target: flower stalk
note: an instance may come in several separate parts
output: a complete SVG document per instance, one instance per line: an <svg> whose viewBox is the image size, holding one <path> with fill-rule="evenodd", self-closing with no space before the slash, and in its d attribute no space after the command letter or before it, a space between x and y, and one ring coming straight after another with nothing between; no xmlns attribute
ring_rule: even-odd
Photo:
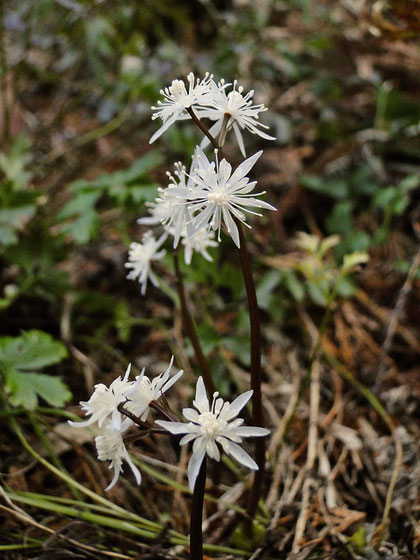
<svg viewBox="0 0 420 560"><path fill-rule="evenodd" d="M252 407L252 420L254 425L260 427L264 428L264 418L263 414L261 384L262 383L261 364L261 338L260 317L255 286L244 234L242 226L238 220L237 223L240 239L240 253L242 270L248 301L250 321L251 347L250 351L251 363L251 389L253 390ZM255 441L255 458L259 469L254 475L254 480L248 504L247 511L250 518L253 519L256 512L265 474L265 449L266 447L264 438L257 438Z"/></svg>
<svg viewBox="0 0 420 560"><path fill-rule="evenodd" d="M253 391L252 404L252 419L255 426L264 428L261 385L262 381L261 368L261 337L260 318L255 286L245 238L241 222L234 216L234 220L239 232L241 265L248 302L250 321L251 346L250 350L251 374L251 387ZM265 452L266 446L263 438L257 438L255 442L255 458L259 469L255 474L247 509L250 519L254 518L256 512L264 478L265 468ZM218 151L220 158L224 158L222 148L191 108L187 110L193 120ZM224 141L228 117L225 115L222 127Z"/></svg>
<svg viewBox="0 0 420 560"><path fill-rule="evenodd" d="M191 560L203 560L203 546L202 523L203 509L206 478L206 459L204 458L199 471L194 488L191 510L190 525L190 556Z"/></svg>

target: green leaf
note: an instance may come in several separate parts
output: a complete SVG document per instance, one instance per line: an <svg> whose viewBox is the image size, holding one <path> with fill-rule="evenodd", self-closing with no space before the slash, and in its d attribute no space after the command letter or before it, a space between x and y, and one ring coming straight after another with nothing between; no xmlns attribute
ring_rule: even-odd
<svg viewBox="0 0 420 560"><path fill-rule="evenodd" d="M57 363L67 356L67 351L63 344L55 340L47 333L40 331L34 330L22 333L21 337L0 337L0 368L6 377L6 388L11 403L16 406L23 406L27 409L32 410L37 406L39 396L52 406L62 406L71 397L71 393L59 378L41 373L34 373L30 371Z"/></svg>
<svg viewBox="0 0 420 560"><path fill-rule="evenodd" d="M6 371L15 369L20 370L29 371L48 366L59 362L68 355L65 347L62 343L57 341L50 335L41 331L33 330L25 332L19 337L4 337L0 338L0 364Z"/></svg>
<svg viewBox="0 0 420 560"><path fill-rule="evenodd" d="M25 373L17 371L12 371L7 375L6 390L10 395L10 402L15 406L22 406L27 409L34 410L38 403L38 396L44 399L49 405L56 407L62 407L72 396L69 390L60 378L40 373Z"/></svg>

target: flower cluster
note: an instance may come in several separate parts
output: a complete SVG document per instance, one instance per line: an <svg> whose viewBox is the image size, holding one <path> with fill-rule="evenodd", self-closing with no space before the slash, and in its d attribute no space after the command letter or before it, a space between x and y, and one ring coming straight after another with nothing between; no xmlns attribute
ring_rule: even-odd
<svg viewBox="0 0 420 560"><path fill-rule="evenodd" d="M95 442L99 460L110 460L110 468L114 468L114 477L106 490L110 489L115 485L122 470L122 462L127 461L139 485L141 481L141 474L129 455L123 440L123 435L134 423L131 419L121 413L119 408L122 404L127 411L137 417L143 422L147 419L152 401L157 401L179 378L183 373L182 369L171 378L170 373L173 363L173 356L168 367L162 374L151 379L144 374L145 368L133 381L129 380L131 365L129 365L123 378L119 377L112 382L109 387L101 383L96 385L90 400L79 402L86 415L91 417L87 420L80 422L69 421L70 425L77 428L89 426L96 423L100 431L100 435L95 438Z"/></svg>
<svg viewBox="0 0 420 560"><path fill-rule="evenodd" d="M268 135L260 129L268 127L259 121L259 113L268 110L263 104L253 104L254 89L244 95L242 86L238 86L236 79L233 83L226 83L223 79L217 83L213 80L213 76L207 73L203 80L195 79L193 72L187 76L188 84L188 90L183 80L174 80L171 85L160 92L164 99L158 102L158 107L151 107L154 111L152 119L161 118L164 124L150 139L151 144L164 133L174 122L192 118L188 110L194 110L200 118L206 118L215 122L209 130L210 134L217 138L222 131L223 123L226 119L225 132L233 130L242 154L246 158L246 154L241 130L246 130L268 140L275 140L275 137ZM208 146L208 139L204 138L201 148ZM232 85L231 91L226 91Z"/></svg>
<svg viewBox="0 0 420 560"><path fill-rule="evenodd" d="M206 134L200 146L196 147L189 170L180 162L175 163L173 174L168 173L169 183L166 188L160 188L155 201L147 204L150 215L139 219L138 223L146 225L161 225L165 231L158 241L147 231L141 244L132 242L126 267L132 269L126 278L139 280L144 296L149 278L155 286L157 281L151 267L152 262L162 258L164 251L159 249L168 236L173 237L173 247L183 246L185 263L190 265L194 251L201 254L209 262L213 258L207 250L220 244L222 230L232 237L235 244L240 248L239 222L249 227L246 214L262 215L254 209L276 210L273 206L259 198L266 191L254 193L256 182L249 179L248 174L263 152L258 152L244 161L234 171L228 162L215 150L214 161L209 160L203 150L210 144ZM208 131L222 146L228 132L233 130L242 154L246 157L245 147L242 134L244 130L268 140L276 139L263 131L267 126L259 122L259 114L267 109L263 104L253 104L254 90L244 94L243 88L235 81L231 84L222 80L216 83L208 72L201 81L191 73L187 77L187 83L181 80L174 80L170 86L160 91L163 98L154 109L152 119L162 119L163 125L150 139L151 144L176 121L195 118L195 120L206 119L213 122Z"/></svg>
<svg viewBox="0 0 420 560"><path fill-rule="evenodd" d="M80 403L82 408L90 418L83 422L68 422L74 427L85 427L96 423L101 432L95 439L98 458L103 461L110 461L110 468L114 469L114 477L106 490L111 489L117 481L122 470L123 461L128 463L139 485L141 481L141 474L128 453L123 440L123 434L135 423L117 408L121 405L132 415L136 416L143 422L147 419L152 401L157 401L179 378L183 373L182 369L171 378L170 373L173 362L173 357L165 372L151 380L143 372L133 381L129 381L130 365L123 378L119 377L113 381L109 387L103 384L97 384L89 401ZM182 411L188 422L156 420L155 423L175 435L182 435L180 446L193 441L193 452L188 465L189 488L193 491L199 470L205 456L220 461L222 451L231 456L244 466L252 470L258 470L257 464L240 445L243 437L259 437L269 435L269 430L259 427L243 426L244 419L236 418L252 396L253 391L247 391L230 403L225 401L215 393L210 407L202 377L198 378L193 406L197 409L187 408Z"/></svg>

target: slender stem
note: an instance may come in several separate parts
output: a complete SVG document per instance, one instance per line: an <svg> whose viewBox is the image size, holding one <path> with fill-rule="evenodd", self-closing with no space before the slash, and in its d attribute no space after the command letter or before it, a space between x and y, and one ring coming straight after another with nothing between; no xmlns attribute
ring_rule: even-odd
<svg viewBox="0 0 420 560"><path fill-rule="evenodd" d="M221 129L219 135L219 144L221 149L224 145L226 139L226 135L228 131L228 123L231 117L230 113L225 113Z"/></svg>
<svg viewBox="0 0 420 560"><path fill-rule="evenodd" d="M251 336L251 387L253 391L252 404L252 419L255 426L264 427L261 386L262 379L261 370L261 340L260 319L255 286L244 234L241 222L234 217L235 222L239 231L241 264L247 294L250 318ZM250 520L254 518L262 488L265 471L265 453L266 445L263 438L255 438L255 459L259 469L254 476L254 480L248 504L247 510ZM220 159L224 158L222 146L215 139L190 107L187 111L195 123L218 151ZM226 129L229 115L225 115L222 128ZM223 130L223 143L225 135Z"/></svg>
<svg viewBox="0 0 420 560"><path fill-rule="evenodd" d="M191 107L186 109L187 111L190 115L194 122L200 129L210 141L214 148L220 150L221 149L217 141L212 135L207 128L201 121L195 113Z"/></svg>
<svg viewBox="0 0 420 560"><path fill-rule="evenodd" d="M255 286L244 234L241 223L235 217L235 221L239 231L240 241L240 251L242 270L248 301L250 319L251 341L251 387L253 391L252 402L252 418L254 426L264 427L264 417L263 413L261 385L262 381L261 364L261 339L260 318ZM250 518L253 519L256 512L264 478L265 466L265 452L266 446L264 438L256 438L255 443L255 459L259 469L255 474L250 498L248 503L247 512Z"/></svg>
<svg viewBox="0 0 420 560"><path fill-rule="evenodd" d="M206 475L206 457L204 457L195 485L193 494L191 510L190 527L190 560L203 560L203 547L202 524L202 518L204 498Z"/></svg>
<svg viewBox="0 0 420 560"><path fill-rule="evenodd" d="M174 422L178 422L179 421L177 417L169 410L169 407L165 407L163 406L158 402L154 400L149 403L149 407L159 412L163 415L170 421Z"/></svg>
<svg viewBox="0 0 420 560"><path fill-rule="evenodd" d="M191 342L204 380L205 386L209 394L212 395L216 392L215 384L214 383L203 352L201 346L192 317L191 317L186 300L185 290L181 270L180 272L179 261L176 251L173 256L175 270L177 278L177 287L179 296L184 327Z"/></svg>

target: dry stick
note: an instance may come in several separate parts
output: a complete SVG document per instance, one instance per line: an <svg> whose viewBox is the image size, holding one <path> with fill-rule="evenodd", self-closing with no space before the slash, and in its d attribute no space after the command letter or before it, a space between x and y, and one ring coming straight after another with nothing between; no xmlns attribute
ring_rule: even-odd
<svg viewBox="0 0 420 560"><path fill-rule="evenodd" d="M260 319L255 287L246 244L245 237L243 233L242 224L234 217L235 223L238 228L240 240L240 251L242 270L247 294L249 310L251 331L251 388L253 389L252 406L252 417L254 425L264 427L261 387L261 342ZM255 475L247 510L250 519L254 518L258 504L264 476L265 466L265 442L263 438L257 438L255 442L256 462L259 468ZM218 151L221 160L224 156L222 148L190 107L187 110L193 120ZM229 115L225 115L223 126L227 125Z"/></svg>
<svg viewBox="0 0 420 560"><path fill-rule="evenodd" d="M203 560L203 548L202 525L202 518L204 498L206 475L206 457L204 457L195 485L193 494L191 510L190 529L190 560Z"/></svg>
<svg viewBox="0 0 420 560"><path fill-rule="evenodd" d="M178 255L174 252L173 257L175 270L177 278L177 286L181 307L182 316L185 329L194 349L195 355L200 367L201 372L204 380L205 386L209 394L212 395L216 392L215 386L203 352L201 346L195 327L194 322L190 314L186 300L185 290L181 271L180 271Z"/></svg>
<svg viewBox="0 0 420 560"><path fill-rule="evenodd" d="M411 291L416 274L420 266L420 249L419 249L413 260L405 281L398 295L397 301L394 308L391 313L389 320L387 332L383 345L383 355L379 365L376 379L373 390L377 395L381 388L386 369L385 359L388 356L395 333L398 326L398 322L404 309L409 292Z"/></svg>

